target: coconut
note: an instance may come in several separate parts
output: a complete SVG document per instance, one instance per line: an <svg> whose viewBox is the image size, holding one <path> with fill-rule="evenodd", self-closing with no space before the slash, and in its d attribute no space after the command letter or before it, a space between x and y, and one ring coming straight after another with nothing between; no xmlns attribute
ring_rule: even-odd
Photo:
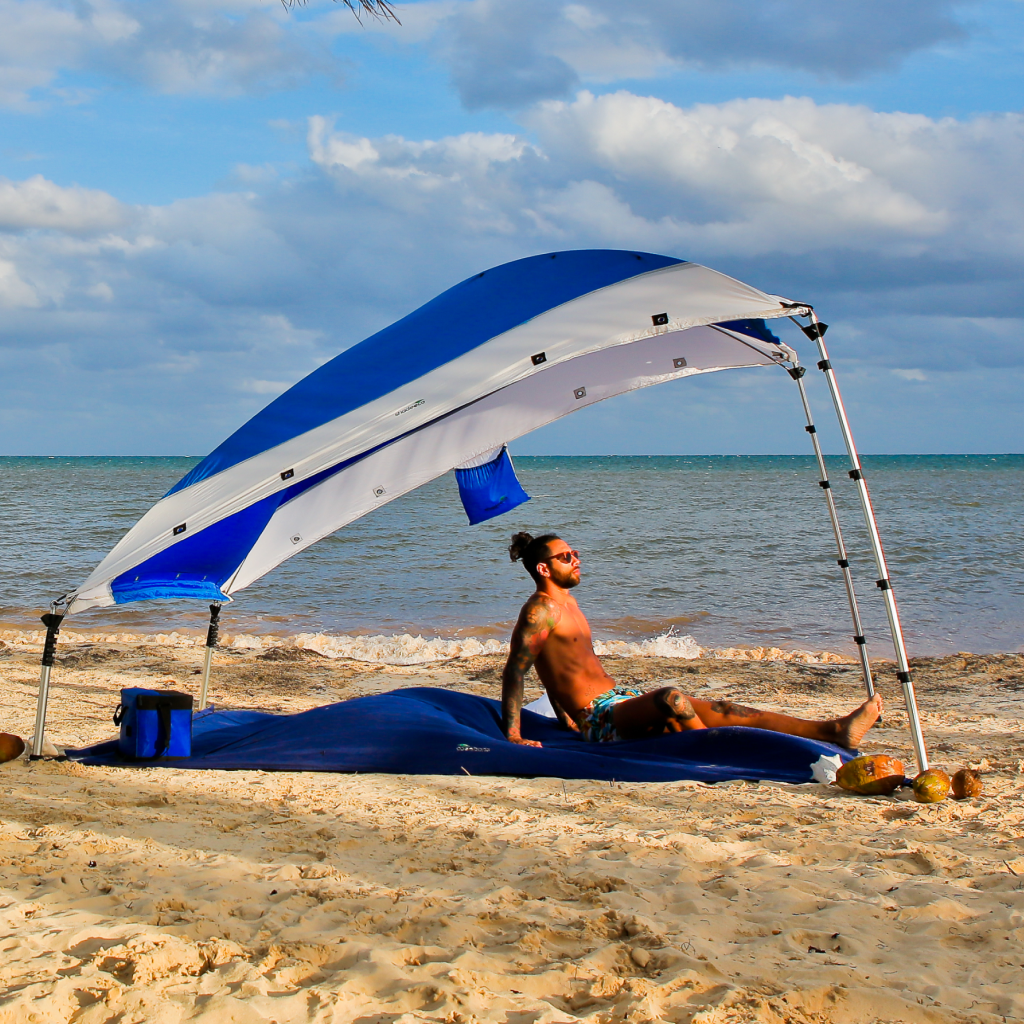
<svg viewBox="0 0 1024 1024"><path fill-rule="evenodd" d="M12 734L4 733L0 733L0 763L2 763L13 760L21 756L25 749L25 743L19 736Z"/></svg>
<svg viewBox="0 0 1024 1024"><path fill-rule="evenodd" d="M852 792L864 795L888 795L904 783L904 765L898 760L887 755L878 754L859 757L844 764L837 772L836 782L840 787Z"/></svg>
<svg viewBox="0 0 1024 1024"><path fill-rule="evenodd" d="M950 790L950 778L943 770L932 768L919 774L913 781L913 794L916 801L922 803L936 803L945 800Z"/></svg>
<svg viewBox="0 0 1024 1024"><path fill-rule="evenodd" d="M963 768L954 774L951 781L952 796L958 800L981 797L983 789L980 773L971 769Z"/></svg>

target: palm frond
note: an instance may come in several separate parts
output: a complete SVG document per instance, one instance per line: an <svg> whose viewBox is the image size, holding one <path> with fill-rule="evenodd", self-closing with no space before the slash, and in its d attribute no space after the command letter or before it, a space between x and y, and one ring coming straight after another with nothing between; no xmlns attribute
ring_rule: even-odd
<svg viewBox="0 0 1024 1024"><path fill-rule="evenodd" d="M336 0L349 8L359 21L365 13L382 21L392 20L397 24L401 24L394 10L393 4L388 0ZM282 4L287 10L297 6L305 6L308 0L281 0Z"/></svg>

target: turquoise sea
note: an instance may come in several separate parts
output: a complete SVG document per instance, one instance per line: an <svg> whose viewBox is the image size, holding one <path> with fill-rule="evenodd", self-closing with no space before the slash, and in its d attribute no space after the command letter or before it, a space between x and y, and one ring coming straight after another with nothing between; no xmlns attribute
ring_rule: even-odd
<svg viewBox="0 0 1024 1024"><path fill-rule="evenodd" d="M531 502L490 523L468 527L451 474L389 505L290 560L236 598L222 613L226 629L254 633L399 633L506 638L530 584L521 567L508 562L508 535L520 529L558 532L582 552L583 581L576 595L602 639L643 639L673 631L691 634L704 646L758 645L853 651L849 616L816 467L811 456L682 456L674 457L521 457L515 462ZM863 460L911 653L1018 651L1024 642L1024 559L1021 554L1021 525L1024 520L1024 456L1019 455L939 456L868 456ZM7 485L0 498L0 628L34 627L51 599L78 585L121 535L197 460L192 458L4 457L0 463ZM872 562L845 457L831 457L830 465L873 656L892 655ZM75 615L74 628L145 632L204 628L207 606L194 602L156 602Z"/></svg>

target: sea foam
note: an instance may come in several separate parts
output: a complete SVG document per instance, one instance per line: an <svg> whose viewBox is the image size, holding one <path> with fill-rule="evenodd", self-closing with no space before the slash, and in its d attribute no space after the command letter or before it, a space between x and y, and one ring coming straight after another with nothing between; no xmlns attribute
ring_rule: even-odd
<svg viewBox="0 0 1024 1024"><path fill-rule="evenodd" d="M502 656L508 653L509 643L495 639L461 638L428 638L412 634L356 636L321 633L302 633L295 636L236 634L223 637L222 648L233 651L267 652L277 648L309 650L331 659L346 659L383 665L411 666L484 656ZM853 664L853 659L828 651L784 650L776 647L728 648L704 648L691 635L677 635L670 631L656 637L636 641L614 640L594 640L594 650L599 656L654 658L776 661L812 664ZM81 645L162 646L181 648L201 648L205 641L204 635L176 632L151 634L62 631L58 651L58 657ZM0 645L24 649L41 648L45 635L43 631L0 630Z"/></svg>

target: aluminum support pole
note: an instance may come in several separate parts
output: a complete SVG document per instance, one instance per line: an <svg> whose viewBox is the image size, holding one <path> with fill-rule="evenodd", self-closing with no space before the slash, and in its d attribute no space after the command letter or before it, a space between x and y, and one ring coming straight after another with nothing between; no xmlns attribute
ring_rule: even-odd
<svg viewBox="0 0 1024 1024"><path fill-rule="evenodd" d="M207 704L213 653L219 639L219 616L221 608L221 604L210 604L210 620L206 642L199 705L199 710L203 710Z"/></svg>
<svg viewBox="0 0 1024 1024"><path fill-rule="evenodd" d="M821 358L817 365L825 374L851 464L849 475L855 483L862 508L879 577L875 585L881 590L894 645L897 665L897 677L902 685L910 730L919 772L927 770L929 765L898 611L870 497L834 371L823 338L825 329L812 309L809 315L811 323L802 330L815 341Z"/></svg>
<svg viewBox="0 0 1024 1024"><path fill-rule="evenodd" d="M47 629L41 661L41 669L32 748L30 752L30 760L39 760L42 756L51 672L54 660L60 625L64 616L50 612L42 616L42 621Z"/></svg>
<svg viewBox="0 0 1024 1024"><path fill-rule="evenodd" d="M872 698L875 692L865 638L849 562L827 469L802 378L806 371L805 367L795 364L788 372L797 383L807 422L805 429L811 438L820 473L819 485L824 491L838 555L837 563L841 570L848 599L854 631L854 641L857 646L868 697Z"/></svg>

